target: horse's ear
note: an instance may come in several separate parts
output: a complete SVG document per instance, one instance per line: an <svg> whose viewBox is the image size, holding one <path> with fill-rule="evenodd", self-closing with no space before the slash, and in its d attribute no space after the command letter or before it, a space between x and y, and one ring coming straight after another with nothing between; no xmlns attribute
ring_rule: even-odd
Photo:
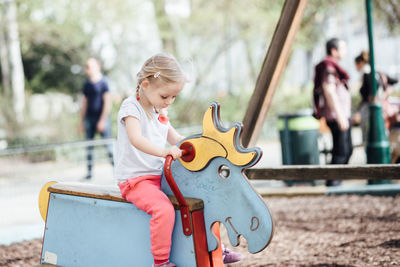
<svg viewBox="0 0 400 267"><path fill-rule="evenodd" d="M223 157L229 160L233 164L238 166L249 167L255 164L261 156L261 150L257 148L247 149L240 146L240 137L242 125L236 122L230 129L226 129L220 124L219 109L219 103L213 102L207 109L203 118L203 131L202 135L197 135L184 140L190 142L191 142L195 149L196 154L193 160L189 162L180 161L185 168L192 171L198 171L204 168L210 160L216 157Z"/></svg>
<svg viewBox="0 0 400 267"><path fill-rule="evenodd" d="M213 102L209 107L205 113L203 120L203 136L214 140L221 144L227 152L226 158L233 164L239 166L250 166L256 163L260 156L260 150L256 148L250 149L246 149L241 146L240 138L241 136L241 131L243 127L241 123L235 123L230 129L226 129L221 125L219 113L220 109L219 103Z"/></svg>

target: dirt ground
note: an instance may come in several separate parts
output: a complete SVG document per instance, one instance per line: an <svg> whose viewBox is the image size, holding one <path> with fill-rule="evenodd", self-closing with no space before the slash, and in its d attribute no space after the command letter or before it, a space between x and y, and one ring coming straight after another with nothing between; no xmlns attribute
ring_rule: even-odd
<svg viewBox="0 0 400 267"><path fill-rule="evenodd" d="M273 215L275 231L273 239L269 246L263 251L257 254L248 254L245 240L241 238L241 244L237 247L228 246L227 236L223 236L224 243L233 250L244 254L244 259L240 262L229 266L257 267L266 266L310 266L314 267L365 266L400 266L400 197L344 196L320 196L318 197L299 197L287 198L277 197L265 199ZM41 244L41 238L0 247L0 266L35 266L40 262Z"/></svg>

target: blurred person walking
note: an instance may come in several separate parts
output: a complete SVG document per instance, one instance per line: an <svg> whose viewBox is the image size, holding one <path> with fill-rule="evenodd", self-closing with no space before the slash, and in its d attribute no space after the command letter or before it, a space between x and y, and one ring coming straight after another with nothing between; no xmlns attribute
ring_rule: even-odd
<svg viewBox="0 0 400 267"><path fill-rule="evenodd" d="M331 164L348 164L350 158L352 154L353 148L351 134L351 124L350 120L351 114L351 98L347 83L349 79L349 75L338 63L346 54L346 42L337 38L332 38L326 42L326 58L316 65L315 69L314 86L314 116L317 118L325 117L328 126L332 135L333 144ZM341 180L326 180L326 186L341 185Z"/></svg>
<svg viewBox="0 0 400 267"><path fill-rule="evenodd" d="M362 83L360 89L361 101L359 109L361 116L361 121L360 121L362 132L362 139L364 144L367 139L367 135L369 115L369 103L373 102L378 101L382 102L383 114L384 116L385 126L388 130L392 123L396 121L396 115L399 110L388 102L388 98L392 91L392 86L398 82L398 79L393 78L386 74L381 72L376 72L376 79L378 86L378 92L376 98L373 94L373 86L371 78L371 69L369 63L369 53L366 51L362 51L355 59L355 66L358 72L362 73Z"/></svg>
<svg viewBox="0 0 400 267"><path fill-rule="evenodd" d="M111 125L110 114L112 103L108 83L104 76L102 75L100 62L94 58L89 58L86 62L85 72L86 70L87 79L83 86L83 94L84 96L81 109L81 115L80 132L85 132L86 140L93 140L96 134L99 133L102 138L111 138ZM93 172L93 146L87 146L87 174L84 179L89 180L92 178ZM109 159L112 165L114 165L112 145L106 145Z"/></svg>

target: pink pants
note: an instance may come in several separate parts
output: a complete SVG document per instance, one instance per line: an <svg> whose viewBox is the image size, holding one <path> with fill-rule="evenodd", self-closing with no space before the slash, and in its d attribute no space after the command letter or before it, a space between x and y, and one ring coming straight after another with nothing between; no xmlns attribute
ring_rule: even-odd
<svg viewBox="0 0 400 267"><path fill-rule="evenodd" d="M119 184L120 190L123 198L132 203L138 208L144 211L152 216L150 220L151 252L155 260L160 260L169 259L171 244L171 239L175 218L175 211L173 206L169 199L161 190L161 176L151 175L147 175L129 179L129 180L123 183Z"/></svg>

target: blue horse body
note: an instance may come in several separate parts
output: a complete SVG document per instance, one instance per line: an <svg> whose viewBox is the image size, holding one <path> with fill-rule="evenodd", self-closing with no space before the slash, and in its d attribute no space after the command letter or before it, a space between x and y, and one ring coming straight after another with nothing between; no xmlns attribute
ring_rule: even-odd
<svg viewBox="0 0 400 267"><path fill-rule="evenodd" d="M234 123L231 128L225 128L220 124L219 103L213 102L207 109L203 118L203 133L186 138L183 142L189 143L193 141L194 159L195 165L187 165L185 160L178 160L172 163L171 169L172 175L183 196L202 199L204 203L204 213L208 247L209 251L215 250L218 246L217 239L213 236L211 228L216 221L224 224L227 230L231 244L237 247L240 234L247 240L249 253L257 253L264 249L272 239L273 231L273 221L266 205L260 196L249 183L243 172L245 168L251 167L258 162L263 152L258 148L242 148L240 142L242 124ZM173 194L163 176L162 189L168 194Z"/></svg>
<svg viewBox="0 0 400 267"><path fill-rule="evenodd" d="M214 222L223 222L228 232L230 241L233 246L237 246L239 235L241 235L248 241L248 250L252 253L256 253L264 249L272 239L273 227L272 219L266 205L260 196L254 190L242 172L243 168L231 164L226 158L218 157L213 159L208 163L207 167L200 171L192 172L183 167L179 161L174 161L171 168L173 177L184 197L189 197L202 199L204 203L204 213L209 251L213 251L217 248L218 244L212 233L211 228ZM221 178L218 171L223 164L230 169L228 178ZM162 185L162 190L168 194L172 194L171 190L163 176Z"/></svg>

